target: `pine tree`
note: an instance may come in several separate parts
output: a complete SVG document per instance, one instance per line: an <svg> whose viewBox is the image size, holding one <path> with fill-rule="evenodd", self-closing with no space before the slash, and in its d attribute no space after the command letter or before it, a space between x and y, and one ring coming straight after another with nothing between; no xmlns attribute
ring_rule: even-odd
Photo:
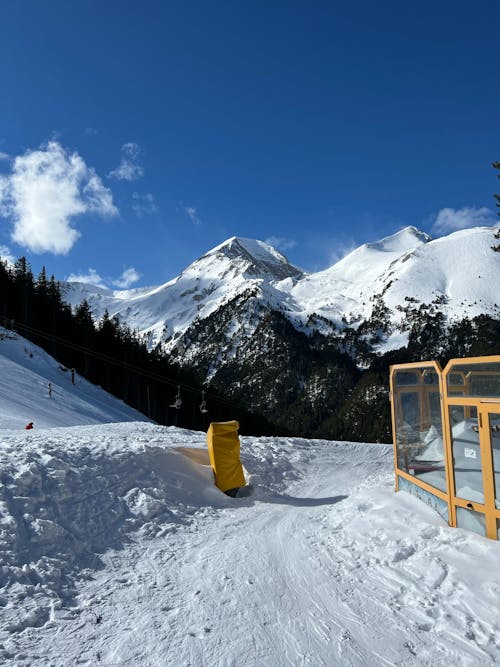
<svg viewBox="0 0 500 667"><path fill-rule="evenodd" d="M500 207L500 194L495 194L494 197L496 200L496 205L499 209ZM496 161L497 162L493 162L492 167L500 171L500 162ZM498 245L492 246L492 249L497 252L500 252L500 242ZM495 238L500 240L500 228L494 236ZM500 180L500 174L499 172L498 177ZM500 212L499 210L498 215L500 218Z"/></svg>
<svg viewBox="0 0 500 667"><path fill-rule="evenodd" d="M10 314L12 295L12 275L6 261L0 259L0 315L2 319L0 322L4 327L8 325L7 319Z"/></svg>
<svg viewBox="0 0 500 667"><path fill-rule="evenodd" d="M14 264L13 270L16 301L15 315L14 318L16 321L29 326L31 323L31 311L34 288L34 279L30 264L25 257L20 257Z"/></svg>

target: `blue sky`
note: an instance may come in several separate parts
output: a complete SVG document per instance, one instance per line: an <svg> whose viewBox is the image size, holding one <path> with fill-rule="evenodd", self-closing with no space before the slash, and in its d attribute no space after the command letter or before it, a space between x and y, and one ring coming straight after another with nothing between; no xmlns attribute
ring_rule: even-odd
<svg viewBox="0 0 500 667"><path fill-rule="evenodd" d="M500 189L490 162L500 159L500 99L498 53L500 5L496 0L341 2L251 1L118 2L2 0L0 13L0 242L4 255L27 255L36 273L43 263L58 279L95 272L106 285L154 285L169 279L201 254L232 235L272 240L294 263L310 271L326 267L355 245L376 240L410 223L436 236L461 227L495 222L493 193Z"/></svg>

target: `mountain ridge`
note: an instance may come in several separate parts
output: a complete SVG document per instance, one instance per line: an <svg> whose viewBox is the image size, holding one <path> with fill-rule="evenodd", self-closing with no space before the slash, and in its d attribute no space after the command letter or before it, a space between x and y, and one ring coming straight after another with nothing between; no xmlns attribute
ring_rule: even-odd
<svg viewBox="0 0 500 667"><path fill-rule="evenodd" d="M500 313L495 285L500 283L500 262L491 249L495 227L478 227L460 231L435 239L410 225L376 242L363 244L324 271L307 273L290 263L284 255L263 241L233 237L216 246L193 262L176 277L160 286L108 292L90 285L68 283L65 289L66 299L74 307L86 297L97 320L107 308L109 313L147 337L151 348L159 344L170 353L195 323L212 316L223 306L250 294L260 300L261 306L281 311L297 329L310 333L315 330L325 333L343 329L347 326L357 328L383 306L390 312L389 327L393 331L386 336L385 349L391 349L391 335L404 329L407 302L432 303L437 300L445 317L451 321L481 314L496 316Z"/></svg>

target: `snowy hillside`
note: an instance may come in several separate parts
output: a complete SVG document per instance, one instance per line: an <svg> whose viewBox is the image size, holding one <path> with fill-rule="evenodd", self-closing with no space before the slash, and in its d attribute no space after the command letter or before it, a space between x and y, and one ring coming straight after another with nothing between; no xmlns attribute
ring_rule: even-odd
<svg viewBox="0 0 500 667"><path fill-rule="evenodd" d="M65 667L69 665L147 667L186 665L236 667L319 665L350 667L401 665L408 667L484 667L500 661L500 620L498 608L500 544L459 529L450 529L430 508L403 492L393 493L392 448L388 446L272 438L242 438L242 459L252 491L232 500L213 487L204 434L140 423L127 423L30 431L1 430L0 575L0 653L2 665Z"/></svg>
<svg viewBox="0 0 500 667"><path fill-rule="evenodd" d="M62 366L40 348L20 336L0 327L0 429L8 428L12 429L23 428L28 422L33 421L36 428L129 421L148 420L143 415L76 374L74 386L71 380L71 370ZM51 396L49 396L49 383L51 383Z"/></svg>
<svg viewBox="0 0 500 667"><path fill-rule="evenodd" d="M353 251L327 270L307 276L291 290L303 317L315 312L333 320L338 324L343 316L353 317L360 316L368 318L371 313L373 296L382 291L384 278L392 265L399 259L415 249L432 241L428 235L412 227L407 227L399 232L376 243L365 244Z"/></svg>
<svg viewBox="0 0 500 667"><path fill-rule="evenodd" d="M496 286L500 283L500 263L498 255L491 250L495 228L481 227L463 230L435 240L413 227L408 227L378 242L363 245L325 271L307 275L289 263L283 255L261 241L233 238L218 246L192 264L175 279L159 287L124 291L114 291L76 283L68 284L65 297L74 306L87 297L96 318L101 317L105 309L142 333L150 332L150 345L162 340L171 351L185 332L196 323L211 316L220 308L238 297L245 298L253 294L262 305L284 313L297 328L324 329L324 321L315 321L310 317L317 314L341 330L346 321L355 326L372 315L374 308L381 304L387 307L393 328L397 328L405 316L402 307L410 302L420 304L439 303L439 308L450 321L481 314L500 315L500 305ZM401 338L396 337L397 345L403 344Z"/></svg>
<svg viewBox="0 0 500 667"><path fill-rule="evenodd" d="M141 333L151 333L151 346L161 340L170 340L170 346L174 345L179 336L197 319L206 319L222 305L229 302L240 294L253 288L264 288L270 301L278 302L273 285L287 280L292 286L294 281L303 275L300 270L289 263L283 255L267 244L259 241L234 237L216 247L188 267L176 278L159 287L121 291L106 290L79 283L70 283L66 288L66 300L74 306L79 304L84 298L88 300L95 317L101 317L105 309Z"/></svg>
<svg viewBox="0 0 500 667"><path fill-rule="evenodd" d="M435 240L411 226L391 236L360 247L323 272L305 275L266 243L233 237L191 264L179 277L160 287L120 292L105 291L89 286L70 284L65 295L75 305L86 296L96 319L107 310L145 335L150 348L160 342L170 361L197 374L214 391L253 410L277 426L277 432L365 441L388 439L390 430L384 358L367 388L362 371L377 368L377 356L396 349L400 361L425 358L447 359L458 356L493 353L498 347L500 319L500 254L493 251L496 228L480 227L463 230ZM375 425L370 415L375 410L382 417Z"/></svg>

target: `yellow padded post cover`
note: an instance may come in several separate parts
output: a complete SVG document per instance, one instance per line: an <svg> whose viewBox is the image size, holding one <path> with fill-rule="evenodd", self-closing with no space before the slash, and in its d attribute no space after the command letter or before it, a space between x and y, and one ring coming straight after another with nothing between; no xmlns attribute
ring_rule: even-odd
<svg viewBox="0 0 500 667"><path fill-rule="evenodd" d="M240 444L238 434L239 423L234 420L226 422L212 422L207 432L207 441L209 454L211 465L215 475L215 482L217 487L224 492L228 490L238 488L245 485L245 480L242 466L240 460Z"/></svg>

